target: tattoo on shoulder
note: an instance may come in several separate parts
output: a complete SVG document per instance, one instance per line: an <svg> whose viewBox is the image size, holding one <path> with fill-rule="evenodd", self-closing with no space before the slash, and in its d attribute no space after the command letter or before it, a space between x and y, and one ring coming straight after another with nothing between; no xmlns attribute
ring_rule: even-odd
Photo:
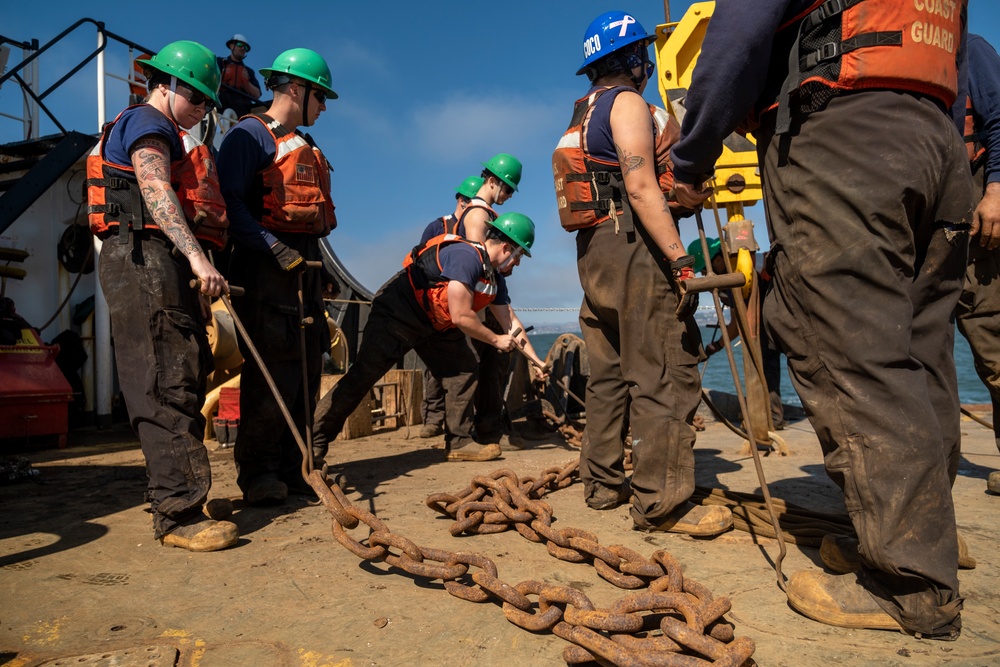
<svg viewBox="0 0 1000 667"><path fill-rule="evenodd" d="M618 156L619 163L622 169L623 176L642 167L645 163L645 159L640 156L631 155L620 146L615 144L616 151Z"/></svg>

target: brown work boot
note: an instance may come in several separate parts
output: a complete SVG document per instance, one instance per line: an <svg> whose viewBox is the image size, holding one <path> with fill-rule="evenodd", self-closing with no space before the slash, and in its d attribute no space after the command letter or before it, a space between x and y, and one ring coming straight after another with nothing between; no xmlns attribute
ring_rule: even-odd
<svg viewBox="0 0 1000 667"><path fill-rule="evenodd" d="M202 516L199 520L179 526L161 538L161 544L165 546L172 546L195 552L207 552L221 550L232 546L237 543L239 535L237 526L233 523L228 521L218 521Z"/></svg>
<svg viewBox="0 0 1000 667"><path fill-rule="evenodd" d="M987 492L994 495L1000 495L1000 471L994 471L989 474L987 484Z"/></svg>
<svg viewBox="0 0 1000 667"><path fill-rule="evenodd" d="M244 499L249 505L259 507L280 505L287 501L288 493L288 486L272 475L265 474L254 478L249 481L244 492Z"/></svg>
<svg viewBox="0 0 1000 667"><path fill-rule="evenodd" d="M436 425L425 423L421 427L419 433L419 438L433 438L442 435L444 432L443 426L439 424Z"/></svg>
<svg viewBox="0 0 1000 667"><path fill-rule="evenodd" d="M868 591L859 583L855 574L832 575L815 570L803 570L793 574L788 581L786 592L789 604L798 612L818 622L841 627L886 630L901 630L899 623L882 609Z"/></svg>
<svg viewBox="0 0 1000 667"><path fill-rule="evenodd" d="M635 527L641 530L660 532L680 533L695 536L714 536L732 528L733 524L731 512L729 508L718 505L696 505L690 502L686 502L657 524L649 528Z"/></svg>
<svg viewBox="0 0 1000 667"><path fill-rule="evenodd" d="M514 432L509 434L504 434L500 436L498 443L502 451L518 451L523 449L525 444L524 438Z"/></svg>
<svg viewBox="0 0 1000 667"><path fill-rule="evenodd" d="M838 574L844 574L857 571L861 566L862 562L859 550L859 542L857 538L852 536L827 534L823 537L820 548L820 559L826 568ZM958 538L958 569L976 569L977 561L970 555L966 542L959 533Z"/></svg>
<svg viewBox="0 0 1000 667"><path fill-rule="evenodd" d="M613 509L623 504L629 500L630 496L630 491L626 484L616 488L609 487L599 484L595 484L592 493L586 499L586 503L591 509L598 510L604 510Z"/></svg>
<svg viewBox="0 0 1000 667"><path fill-rule="evenodd" d="M446 456L447 460L452 461L488 461L500 458L502 450L498 444L483 444L475 442L471 443L459 448L449 449Z"/></svg>

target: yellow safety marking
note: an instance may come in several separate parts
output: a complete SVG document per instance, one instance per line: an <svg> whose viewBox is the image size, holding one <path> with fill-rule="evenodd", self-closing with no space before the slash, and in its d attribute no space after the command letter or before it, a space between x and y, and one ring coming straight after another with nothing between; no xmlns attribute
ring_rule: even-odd
<svg viewBox="0 0 1000 667"><path fill-rule="evenodd" d="M199 667L207 649L207 642L202 639L195 639L195 647L192 653L190 661L191 667Z"/></svg>
<svg viewBox="0 0 1000 667"><path fill-rule="evenodd" d="M299 655L302 667L353 667L352 659L348 658L335 662L337 658L333 656L328 656L324 657L322 653L305 649L299 649Z"/></svg>
<svg viewBox="0 0 1000 667"><path fill-rule="evenodd" d="M64 616L52 621L46 621L40 622L34 631L34 636L27 634L23 636L24 643L31 643L39 645L49 644L53 644L61 639L61 625L68 617Z"/></svg>

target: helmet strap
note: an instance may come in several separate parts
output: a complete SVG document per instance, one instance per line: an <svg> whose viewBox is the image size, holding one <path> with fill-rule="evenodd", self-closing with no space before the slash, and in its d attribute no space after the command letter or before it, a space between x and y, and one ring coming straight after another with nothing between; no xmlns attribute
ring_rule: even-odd
<svg viewBox="0 0 1000 667"><path fill-rule="evenodd" d="M308 108L311 95L313 89L312 82L306 81L304 88L304 95L302 109L303 118L302 122L302 126L307 127L309 126L308 117Z"/></svg>
<svg viewBox="0 0 1000 667"><path fill-rule="evenodd" d="M168 98L168 106L172 120L180 127L175 109L177 79L175 76L171 76L170 87Z"/></svg>

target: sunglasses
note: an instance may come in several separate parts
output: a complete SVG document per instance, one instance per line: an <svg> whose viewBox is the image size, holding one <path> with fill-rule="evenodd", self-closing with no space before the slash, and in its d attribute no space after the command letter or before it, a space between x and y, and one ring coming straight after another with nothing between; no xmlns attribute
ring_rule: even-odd
<svg viewBox="0 0 1000 667"><path fill-rule="evenodd" d="M249 48L247 44L243 42L237 41L238 42L234 42L234 47L239 48L245 49L245 50Z"/></svg>
<svg viewBox="0 0 1000 667"><path fill-rule="evenodd" d="M512 187L505 183L501 183L501 193L508 197L512 196L514 191Z"/></svg>
<svg viewBox="0 0 1000 667"><path fill-rule="evenodd" d="M325 92L318 90L313 90L312 93L314 97L319 104L324 104L327 100L327 95Z"/></svg>
<svg viewBox="0 0 1000 667"><path fill-rule="evenodd" d="M651 78L655 68L654 63L648 61L645 66L645 75L647 79Z"/></svg>

